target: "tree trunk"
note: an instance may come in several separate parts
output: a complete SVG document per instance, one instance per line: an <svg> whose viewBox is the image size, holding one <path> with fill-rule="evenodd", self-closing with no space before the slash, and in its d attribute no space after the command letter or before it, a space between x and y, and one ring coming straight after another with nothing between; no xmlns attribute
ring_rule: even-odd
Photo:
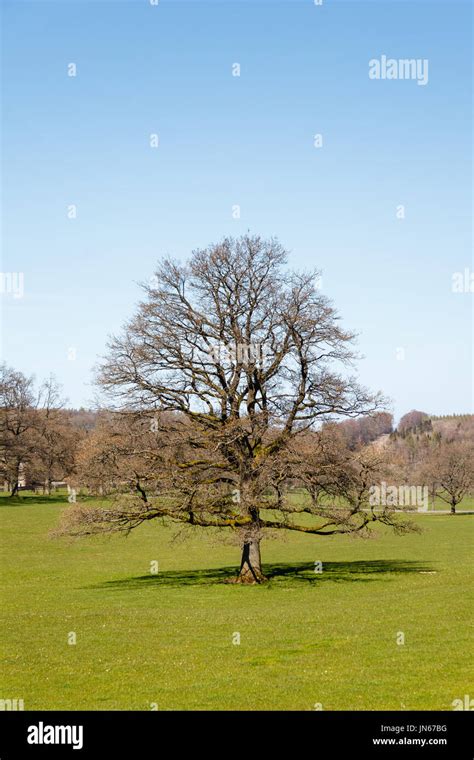
<svg viewBox="0 0 474 760"><path fill-rule="evenodd" d="M14 497L18 492L19 491L20 471L21 460L16 460L15 475L15 479L12 484L12 488L11 492L10 497Z"/></svg>
<svg viewBox="0 0 474 760"><path fill-rule="evenodd" d="M451 508L450 513L452 514L456 514L456 503L454 502L455 503L451 503Z"/></svg>
<svg viewBox="0 0 474 760"><path fill-rule="evenodd" d="M246 584L254 584L261 583L267 580L263 574L261 567L260 539L247 540L243 545L241 564L239 574L235 582Z"/></svg>

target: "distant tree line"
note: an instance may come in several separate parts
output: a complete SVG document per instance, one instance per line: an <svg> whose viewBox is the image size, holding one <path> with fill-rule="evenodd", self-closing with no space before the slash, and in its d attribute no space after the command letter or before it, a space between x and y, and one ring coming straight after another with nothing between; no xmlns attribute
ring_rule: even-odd
<svg viewBox="0 0 474 760"><path fill-rule="evenodd" d="M33 378L1 365L1 442L0 479L13 497L17 494L23 481L26 489L40 489L49 495L55 482L66 482L90 494L113 495L126 491L144 496L174 482L176 467L180 472L179 458L184 456L189 431L180 413L151 414L147 411L129 413L66 408L57 383L51 377L36 388ZM394 429L392 413L381 411L358 418L323 424L320 430L305 433L289 450L287 457L272 460L272 472L267 475L267 493L275 493L278 503L290 489L300 488L306 491L313 504L324 504L326 510L330 499L354 504L353 489L361 504L369 505L369 487L383 477L395 484L428 484L432 501L437 497L446 502L454 514L458 504L474 490L474 415L450 415L434 417L424 412L413 410L401 418L398 426ZM364 488L360 479L369 476Z"/></svg>
<svg viewBox="0 0 474 760"><path fill-rule="evenodd" d="M72 413L65 409L59 386L52 377L36 388L34 378L1 364L0 369L0 479L3 486L9 489L11 496L15 496L19 491L21 481L29 488L40 488L46 493L51 493L52 483L63 481L75 472L77 451L83 435L82 427L74 423Z"/></svg>

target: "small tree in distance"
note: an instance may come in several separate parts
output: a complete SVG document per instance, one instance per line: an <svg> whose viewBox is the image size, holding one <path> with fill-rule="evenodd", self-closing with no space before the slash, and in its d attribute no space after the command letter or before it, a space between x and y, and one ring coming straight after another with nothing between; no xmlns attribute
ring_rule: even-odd
<svg viewBox="0 0 474 760"><path fill-rule="evenodd" d="M195 251L185 266L166 258L158 267L153 284L144 286L145 298L122 334L111 341L98 380L119 418L114 437L108 437L106 460L128 487L109 508L90 508L79 504L66 510L61 531L78 535L107 531L128 531L151 519L165 517L188 525L232 529L240 538L242 553L238 583L257 583L265 580L261 565L260 544L266 529L283 529L318 535L367 532L371 523L380 520L397 527L393 513L367 510L364 500L347 499L336 509L334 499L325 506L289 497L280 486L287 478L302 478L302 460L293 454L295 442L323 422L338 418L372 414L385 405L380 395L371 394L343 371L354 361L353 334L343 329L332 303L317 289L317 272L299 273L286 270L286 252L276 240L245 236ZM344 480L338 456L325 488L332 497L337 479ZM353 470L345 485L347 495L355 490L359 474Z"/></svg>
<svg viewBox="0 0 474 760"><path fill-rule="evenodd" d="M470 441L442 440L433 447L424 465L426 477L432 485L433 493L450 506L450 513L455 515L457 506L474 487L474 446Z"/></svg>

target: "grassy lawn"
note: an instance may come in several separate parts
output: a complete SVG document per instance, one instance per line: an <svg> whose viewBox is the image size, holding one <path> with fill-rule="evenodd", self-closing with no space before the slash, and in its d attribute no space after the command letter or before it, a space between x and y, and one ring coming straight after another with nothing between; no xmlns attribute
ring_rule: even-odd
<svg viewBox="0 0 474 760"><path fill-rule="evenodd" d="M474 518L468 515L414 515L424 533L398 537L380 528L377 540L360 540L347 537L321 538L294 534L265 542L262 546L265 570L272 580L263 587L241 587L221 582L237 570L239 547L223 543L210 529L190 534L186 541L170 542L176 531L155 521L124 538L119 537L70 543L47 538L64 506L63 497L42 498L24 496L14 503L1 499L2 638L0 698L24 698L25 709L148 709L153 702L161 709L287 709L312 710L320 702L325 710L428 709L450 710L452 701L472 692L469 620L472 612L472 555ZM159 561L159 574L150 574L150 562ZM316 560L323 561L323 574L313 572ZM68 633L76 632L77 644L68 645ZM405 645L397 645L397 632L404 632ZM231 643L235 632L240 633L240 646Z"/></svg>

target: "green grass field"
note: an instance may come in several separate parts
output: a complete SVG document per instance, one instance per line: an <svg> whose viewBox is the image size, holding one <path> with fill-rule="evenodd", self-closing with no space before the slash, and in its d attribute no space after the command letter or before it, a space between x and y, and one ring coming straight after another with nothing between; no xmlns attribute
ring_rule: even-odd
<svg viewBox="0 0 474 760"><path fill-rule="evenodd" d="M42 498L24 496L15 502L1 498L2 576L2 655L0 699L24 699L25 709L122 709L149 710L154 703L159 710L227 709L312 710L318 702L325 710L432 709L451 710L452 701L472 692L470 623L472 611L472 555L474 518L468 515L414 515L424 533L399 537L379 528L379 539L363 540L346 537L323 538L293 534L262 543L263 560L270 583L255 588L222 583L239 565L239 549L207 529L173 543L174 529L155 521L124 538L95 539L72 543L47 538L65 504L62 497ZM159 574L150 574L150 562L159 561ZM323 561L323 574L314 573L314 562ZM68 633L75 632L78 643L68 645ZM397 633L404 633L405 644L397 645ZM239 632L241 644L233 645L233 634Z"/></svg>

